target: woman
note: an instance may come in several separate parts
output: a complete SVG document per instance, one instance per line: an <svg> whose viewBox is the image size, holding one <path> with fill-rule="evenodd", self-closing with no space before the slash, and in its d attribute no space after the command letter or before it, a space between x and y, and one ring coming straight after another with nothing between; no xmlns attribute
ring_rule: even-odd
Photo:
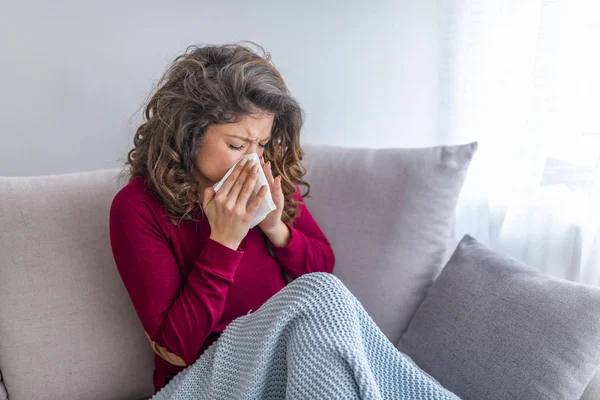
<svg viewBox="0 0 600 400"><path fill-rule="evenodd" d="M299 308L284 295L275 295L286 287L286 275L293 280L313 272L331 273L334 266L334 254L328 241L302 201L299 186L311 187L303 180L302 151L299 138L302 122L302 109L290 95L282 77L272 64L268 55L262 56L241 45L193 47L176 59L163 77L145 109L145 120L138 129L128 158L129 182L114 198L110 212L110 238L116 264L155 355L154 387L157 392L187 366L193 365L208 348L215 363L234 364L245 361L234 354L232 363L215 359L213 342L227 344L225 339L216 340L234 320L242 322L250 312L249 320L270 299L279 307L284 303L288 310L273 312L268 322L292 315ZM322 300L331 303L351 296L337 280L321 277L298 280L284 289L323 309L318 303ZM263 168L276 209L251 230L250 221L268 191L264 185L252 199L259 169ZM240 161L217 194L212 188L243 156L254 152L260 156L261 165ZM268 337L284 323L251 332L253 336ZM328 315L317 325L324 330L337 316ZM250 347L249 339L239 339L233 345ZM323 290L312 297L307 294L315 285ZM257 354L267 352L265 343L256 348ZM229 373L227 379L236 379L236 373ZM325 344L318 342L313 347L320 349Z"/></svg>
<svg viewBox="0 0 600 400"><path fill-rule="evenodd" d="M114 199L110 214L110 236L115 261L155 354L154 384L156 391L187 365L193 363L233 319L256 309L286 285L285 272L293 279L310 272L332 272L334 263L334 255L329 243L304 205L297 184L307 185L303 180L302 151L298 140L303 118L298 103L290 96L281 76L269 61L245 47L228 45L192 48L177 59L163 77L145 109L145 121L138 129L128 159L130 182ZM258 168L263 168L268 179L273 200L277 207L256 227L249 231L250 221L256 208L266 195L264 186L250 204L246 204L257 178ZM244 154L256 153L265 160L263 166L240 162L216 196L212 188Z"/></svg>

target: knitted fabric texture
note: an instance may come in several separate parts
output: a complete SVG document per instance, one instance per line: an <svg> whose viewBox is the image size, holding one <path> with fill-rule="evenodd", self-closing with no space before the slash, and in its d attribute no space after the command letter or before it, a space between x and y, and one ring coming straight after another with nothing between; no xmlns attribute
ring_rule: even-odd
<svg viewBox="0 0 600 400"><path fill-rule="evenodd" d="M406 399L425 400L460 399L417 366L409 356L397 350L378 328L357 300L336 277L326 273L310 273L296 279L266 302L260 309L234 320L215 343L211 345L197 361L182 371L152 398L156 400L227 399L328 399Z"/></svg>

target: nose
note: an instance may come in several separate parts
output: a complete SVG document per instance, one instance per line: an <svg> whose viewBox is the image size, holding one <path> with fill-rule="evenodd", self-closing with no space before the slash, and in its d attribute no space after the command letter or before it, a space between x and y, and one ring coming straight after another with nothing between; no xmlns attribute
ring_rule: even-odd
<svg viewBox="0 0 600 400"><path fill-rule="evenodd" d="M252 143L247 147L246 154L256 153L260 156L259 157L263 154L262 153L263 148L261 147L256 143Z"/></svg>

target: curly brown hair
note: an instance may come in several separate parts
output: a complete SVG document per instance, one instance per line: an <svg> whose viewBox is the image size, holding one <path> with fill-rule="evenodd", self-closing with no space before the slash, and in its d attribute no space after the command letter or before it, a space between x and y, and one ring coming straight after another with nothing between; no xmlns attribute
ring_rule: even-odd
<svg viewBox="0 0 600 400"><path fill-rule="evenodd" d="M272 137L264 152L264 159L271 162L274 177L280 175L285 202L282 219L291 224L297 215L298 205L293 196L297 185L304 185L307 190L302 196L309 196L310 185L302 179L306 172L301 162L304 154L299 139L304 114L299 104L291 95L281 75L271 61L271 55L258 45L250 41L263 55L246 46L240 44L189 46L185 52L174 60L158 83L157 88L145 107L144 120L135 133L133 149L129 151L126 164L130 181L138 177L146 177L149 185L166 209L172 221L195 220L197 216L203 217L199 197L199 187L193 173L199 148L207 128L214 124L235 122L241 116L255 114L260 111L272 113L274 117Z"/></svg>

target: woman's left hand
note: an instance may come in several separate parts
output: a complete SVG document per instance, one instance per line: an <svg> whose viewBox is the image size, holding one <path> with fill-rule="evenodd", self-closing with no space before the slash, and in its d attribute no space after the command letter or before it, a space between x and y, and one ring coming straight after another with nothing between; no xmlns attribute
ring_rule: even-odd
<svg viewBox="0 0 600 400"><path fill-rule="evenodd" d="M283 246L289 242L289 237L290 233L288 227L282 220L282 216L284 205L284 197L281 185L281 176L273 178L270 162L264 163L261 159L262 167L263 169L270 188L272 198L277 208L268 214L267 215L264 220L260 222L258 226L267 236L271 242L277 246Z"/></svg>

